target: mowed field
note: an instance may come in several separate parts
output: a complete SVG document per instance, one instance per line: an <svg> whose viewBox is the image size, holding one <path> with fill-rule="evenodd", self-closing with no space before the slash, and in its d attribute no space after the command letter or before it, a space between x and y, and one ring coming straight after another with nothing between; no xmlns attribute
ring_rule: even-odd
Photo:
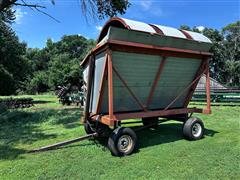
<svg viewBox="0 0 240 180"><path fill-rule="evenodd" d="M113 157L108 150L106 146L106 140L102 139L98 141L92 140L88 140L65 146L56 150L32 154L27 153L29 150L61 141L77 137L85 134L83 127L80 121L82 114L82 110L74 106L61 106L55 96L47 95L32 96L36 105L28 109L23 109L13 110L0 114L0 179L91 179L199 179L240 179L240 105L236 106L225 103L212 106L212 115L193 114L204 121L206 129L204 138L198 141L188 141L183 138L182 133L182 123L174 121L170 121L160 124L157 129L147 129L137 132L139 140L139 150L130 156L124 157ZM191 106L200 105L192 103ZM134 124L135 127L142 124Z"/></svg>

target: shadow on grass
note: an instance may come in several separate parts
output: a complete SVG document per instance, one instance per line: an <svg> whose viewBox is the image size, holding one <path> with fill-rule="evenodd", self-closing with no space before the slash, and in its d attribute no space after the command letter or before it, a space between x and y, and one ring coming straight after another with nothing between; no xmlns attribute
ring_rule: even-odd
<svg viewBox="0 0 240 180"><path fill-rule="evenodd" d="M18 158L19 160L19 157L18 156L22 154L26 153L26 150L15 148L9 145L0 145L0 160L4 159L7 160L12 160Z"/></svg>
<svg viewBox="0 0 240 180"><path fill-rule="evenodd" d="M181 140L185 139L184 138L182 134L182 124L178 123L164 123L159 125L156 129L150 128L143 129L141 130L137 130L138 128L143 126L132 126L131 128L136 132L138 139L139 149L134 153L138 153L142 148L169 143ZM107 138L98 138L95 140L93 140L96 144L97 145L102 148L103 152L104 151L108 150L107 146L108 140ZM204 136L208 136L213 137L216 133L220 133L219 132L205 128L205 132Z"/></svg>
<svg viewBox="0 0 240 180"><path fill-rule="evenodd" d="M36 104L42 104L55 103L55 101L51 101L39 100L34 100L33 103Z"/></svg>
<svg viewBox="0 0 240 180"><path fill-rule="evenodd" d="M12 159L19 158L17 157L27 151L24 149L19 149L15 147L19 145L30 144L34 142L42 140L56 138L58 134L56 133L51 133L47 132L47 129L42 128L42 123L47 123L55 125L61 125L66 128L72 128L79 127L80 124L79 121L81 114L80 110L75 108L67 109L53 109L37 111L31 112L32 111L17 110L13 110L9 112L0 115L0 159Z"/></svg>
<svg viewBox="0 0 240 180"><path fill-rule="evenodd" d="M139 131L136 132L137 135L139 140L139 147L140 149L143 148L150 146L158 145L162 144L169 143L184 139L182 132L182 124L178 123L163 123L165 124L161 124L155 129L146 129ZM219 132L205 128L205 131L204 136L208 136L213 137L216 133L220 133Z"/></svg>

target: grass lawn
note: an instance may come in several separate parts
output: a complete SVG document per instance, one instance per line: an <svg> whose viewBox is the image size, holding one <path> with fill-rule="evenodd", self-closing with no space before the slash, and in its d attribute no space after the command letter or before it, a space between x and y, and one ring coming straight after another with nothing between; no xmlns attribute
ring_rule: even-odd
<svg viewBox="0 0 240 180"><path fill-rule="evenodd" d="M139 151L130 156L121 158L112 156L108 150L104 145L106 141L98 141L88 140L63 147L55 150L33 154L25 153L29 150L61 141L77 137L85 134L83 127L79 121L83 111L73 106L67 107L61 106L55 96L47 95L33 96L36 105L28 109L11 110L11 111L0 115L0 179L31 179L29 178L47 179L143 179L240 179L240 106L228 106L228 104L218 105L212 107L213 113L209 115L195 114L199 117L204 120L206 129L205 137L198 141L188 141L183 139L181 130L182 126L181 122L171 121L162 124L155 130L147 129L136 133L139 139Z"/></svg>

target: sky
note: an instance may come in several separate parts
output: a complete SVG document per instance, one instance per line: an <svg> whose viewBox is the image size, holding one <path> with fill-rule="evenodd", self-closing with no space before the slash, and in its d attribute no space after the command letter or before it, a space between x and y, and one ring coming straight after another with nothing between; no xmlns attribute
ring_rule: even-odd
<svg viewBox="0 0 240 180"><path fill-rule="evenodd" d="M178 28L184 24L191 27L196 26L201 30L205 27L218 29L219 30L223 27L240 19L240 0L130 0L131 6L124 15L119 17L155 24L163 25ZM47 7L43 10L61 22L57 22L45 15L39 12L26 7L15 6L16 14L16 21L13 25L13 28L21 40L27 42L29 48L44 48L47 39L50 38L55 42L60 40L63 35L79 34L87 38L96 39L100 32L102 27L108 19L101 20L90 20L86 21L81 11L80 0L55 0L55 5L51 4L51 0L27 0L25 2L41 4Z"/></svg>

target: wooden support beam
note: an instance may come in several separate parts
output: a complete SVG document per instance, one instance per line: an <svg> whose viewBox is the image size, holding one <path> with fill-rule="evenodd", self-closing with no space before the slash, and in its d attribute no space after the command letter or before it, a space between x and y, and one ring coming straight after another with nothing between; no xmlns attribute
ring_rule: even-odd
<svg viewBox="0 0 240 180"><path fill-rule="evenodd" d="M159 67L157 72L153 83L151 88L150 93L147 100L147 106L148 108L150 104L151 104L154 93L157 86L157 84L160 78L161 74L163 70L164 64L165 66L166 58L167 57L162 57Z"/></svg>

